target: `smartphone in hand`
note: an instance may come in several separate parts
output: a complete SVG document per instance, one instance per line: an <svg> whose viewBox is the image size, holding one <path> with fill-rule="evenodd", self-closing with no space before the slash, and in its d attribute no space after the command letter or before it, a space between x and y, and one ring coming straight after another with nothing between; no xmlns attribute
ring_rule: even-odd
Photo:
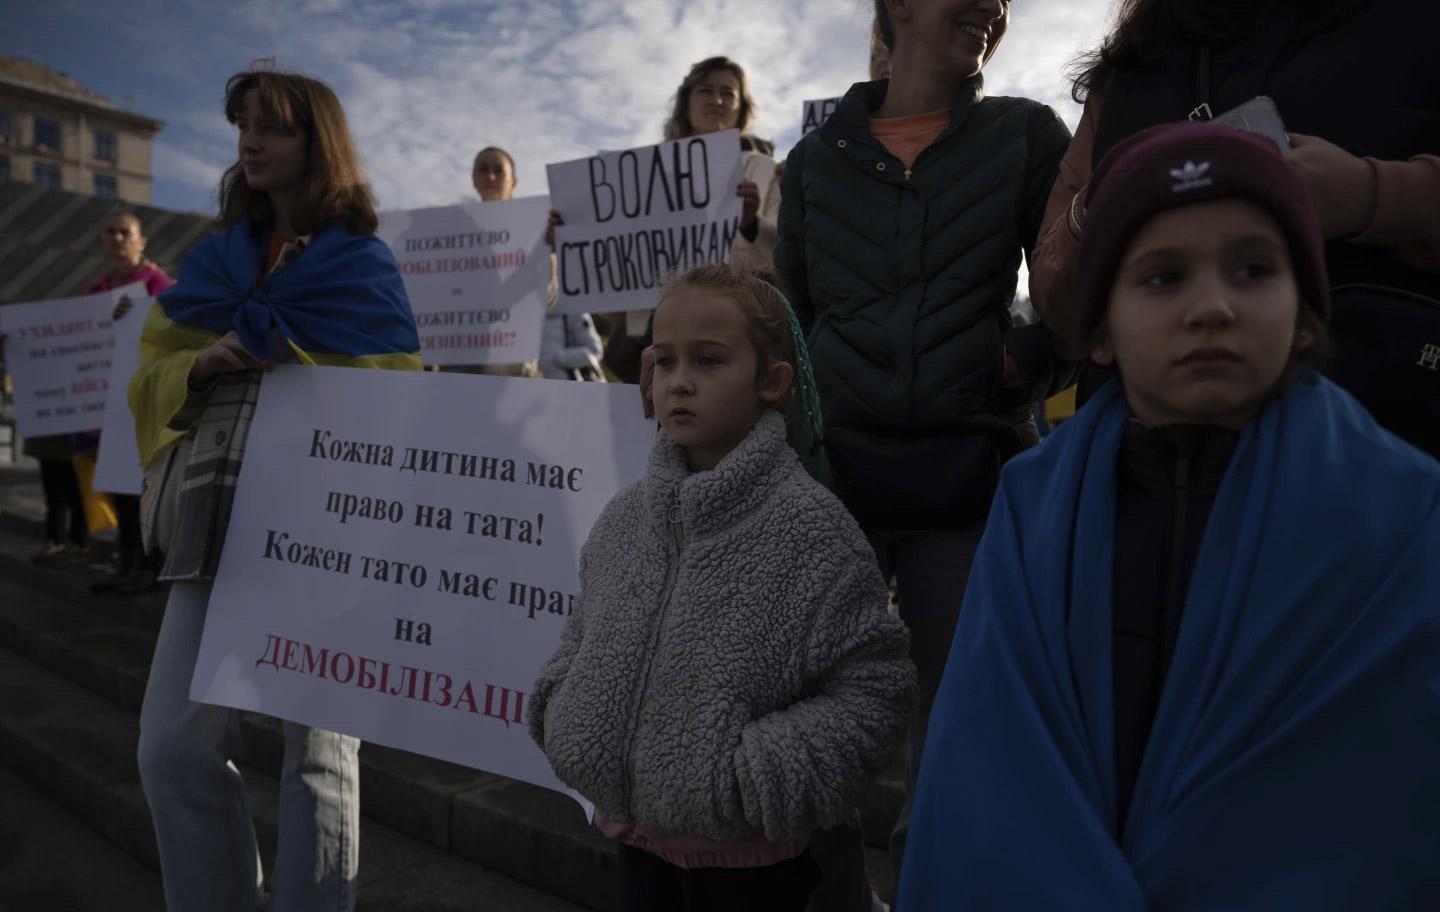
<svg viewBox="0 0 1440 912"><path fill-rule="evenodd" d="M1289 139L1277 107L1271 98L1261 95L1213 118L1213 123L1264 136L1276 143L1282 153L1290 148Z"/></svg>

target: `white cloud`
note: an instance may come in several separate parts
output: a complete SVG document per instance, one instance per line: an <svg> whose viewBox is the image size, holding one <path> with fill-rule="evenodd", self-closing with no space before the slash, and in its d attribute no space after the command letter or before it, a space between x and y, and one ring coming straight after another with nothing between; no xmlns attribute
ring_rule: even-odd
<svg viewBox="0 0 1440 912"><path fill-rule="evenodd" d="M234 151L217 107L222 78L256 58L275 56L280 67L310 73L333 85L345 104L350 123L383 209L445 204L470 194L469 168L475 149L492 144L507 148L517 159L522 195L546 192L544 165L604 149L658 142L674 91L692 62L716 54L729 55L746 66L761 111L756 133L775 140L782 153L797 139L803 99L835 96L866 76L871 2L858 0L540 0L526 3L429 0L255 0L219 7L193 0L181 8L171 0L133 0L137 17L167 33L168 52L149 64L178 85L185 83L156 151L156 178L210 191ZM1010 32L987 71L987 91L1035 97L1055 105L1073 126L1079 111L1068 99L1064 68L1077 53L1094 45L1103 31L1110 0L1028 0L1013 7Z"/></svg>
<svg viewBox="0 0 1440 912"><path fill-rule="evenodd" d="M194 188L202 188L213 193L217 186L225 166L203 158L173 145L166 139L157 139L152 146L152 163L153 173Z"/></svg>
<svg viewBox="0 0 1440 912"><path fill-rule="evenodd" d="M986 87L991 94L1022 95L1046 102L1056 108L1073 129L1077 123L1081 108L1070 99L1069 67L1077 56L1096 47L1105 33L1110 17L1111 0L1041 0L1012 7L1012 20L1008 33L986 71Z"/></svg>
<svg viewBox="0 0 1440 912"><path fill-rule="evenodd" d="M518 160L522 193L545 192L543 164L586 155L598 148L616 148L658 141L674 90L692 62L717 53L733 57L747 67L761 113L755 132L776 139L783 151L797 138L802 100L840 94L866 74L870 9L868 3L827 0L714 0L704 3L669 0L578 0L568 4L507 4L484 13L479 31L468 31L429 2L387 7L376 16L404 21L404 30L388 32L384 45L393 57L340 58L336 80L382 205L387 208L447 203L468 191L472 152L489 143L507 148ZM986 76L990 92L1029 95L1054 104L1073 125L1079 112L1069 101L1064 65L1100 38L1105 22L1106 0L1038 0L1016 10L1010 33ZM386 31L381 22L352 17L319 41L327 54L356 46L345 33Z"/></svg>

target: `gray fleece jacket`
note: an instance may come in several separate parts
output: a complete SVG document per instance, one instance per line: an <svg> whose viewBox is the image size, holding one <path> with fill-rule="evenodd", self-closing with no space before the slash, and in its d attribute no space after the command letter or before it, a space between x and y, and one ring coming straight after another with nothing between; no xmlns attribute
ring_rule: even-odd
<svg viewBox="0 0 1440 912"><path fill-rule="evenodd" d="M787 840L849 820L864 782L898 742L915 699L915 672L907 656L908 630L887 612L887 592L864 534L836 498L807 474L786 441L780 415L768 413L745 440L712 471L690 474L682 450L661 432L646 477L615 496L597 521L581 553L581 596L554 655L542 669L527 708L530 731L560 779L592 801L604 817L663 831L727 840L763 833L770 840Z"/></svg>

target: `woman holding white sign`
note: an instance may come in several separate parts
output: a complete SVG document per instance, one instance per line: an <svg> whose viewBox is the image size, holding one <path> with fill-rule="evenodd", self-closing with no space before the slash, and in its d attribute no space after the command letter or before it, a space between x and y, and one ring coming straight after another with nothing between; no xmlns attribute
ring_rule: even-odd
<svg viewBox="0 0 1440 912"><path fill-rule="evenodd" d="M555 275L556 268L552 233L548 238L551 248L551 282L547 294L547 312L544 325L538 366L541 376L553 379L604 379L599 367L603 346L589 314L568 315L555 313L554 308L558 298L558 286ZM506 150L491 146L480 150L475 159L472 174L474 186L484 203L510 200L519 181L513 158Z"/></svg>
<svg viewBox="0 0 1440 912"><path fill-rule="evenodd" d="M238 129L238 159L222 177L220 229L206 236L185 257L176 286L159 296L143 330L140 368L128 389L142 462L147 466L147 529L167 553L161 577L173 581L142 708L138 766L155 825L167 904L171 912L254 912L266 895L244 785L233 763L239 726L236 710L192 702L188 694L263 371L280 361L418 371L418 334L399 271L388 248L374 236L377 218L340 103L328 86L300 75L250 71L227 83L224 114ZM358 884L358 739L286 721L280 785L279 841L268 908L277 912L353 909Z"/></svg>
<svg viewBox="0 0 1440 912"><path fill-rule="evenodd" d="M483 202L510 200L517 182L513 158L504 150L494 147L487 147L477 152L472 165L472 184ZM465 374L516 377L539 377L537 361L532 359L520 362L433 366L432 370Z"/></svg>
<svg viewBox="0 0 1440 912"><path fill-rule="evenodd" d="M88 294L106 291L135 283L143 283L148 295L154 297L175 283L156 263L144 258L146 240L139 217L131 210L119 210L107 218L99 238L111 262L106 273L86 288ZM140 497L126 494L112 494L118 529L118 555L111 575L91 585L91 592L134 595L153 591L158 588L159 552L144 547L140 515ZM117 321L124 318L133 308L129 296L122 296L114 308L112 319Z"/></svg>
<svg viewBox="0 0 1440 912"><path fill-rule="evenodd" d="M772 158L773 144L750 134L757 107L749 91L745 69L725 56L714 56L693 65L676 92L672 109L664 128L664 140L669 141L735 129L741 133L743 179L736 190L743 203L740 222L730 250L729 262L763 271L773 270L780 198L780 177L777 162ZM644 347L646 311L635 311L613 331L605 357L622 381L632 382L641 377L641 354ZM550 237L553 246L553 225L563 224L563 213L552 212Z"/></svg>
<svg viewBox="0 0 1440 912"><path fill-rule="evenodd" d="M749 134L757 108L749 91L745 71L739 64L722 55L703 60L693 66L677 91L671 115L665 126L664 139L674 140L737 128L741 134L743 180L738 189L742 202L742 215L730 258L731 263L768 271L773 268L780 198L780 183L771 143Z"/></svg>

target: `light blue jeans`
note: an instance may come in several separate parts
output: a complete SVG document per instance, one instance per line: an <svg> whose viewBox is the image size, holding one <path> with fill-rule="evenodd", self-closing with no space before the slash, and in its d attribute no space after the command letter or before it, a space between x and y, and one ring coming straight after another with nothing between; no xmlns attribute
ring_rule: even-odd
<svg viewBox="0 0 1440 912"><path fill-rule="evenodd" d="M243 779L233 762L240 740L240 712L229 708L193 702L188 697L211 589L208 583L174 583L168 601L143 702L138 760L142 783L156 832L168 912L249 912L266 907L262 870ZM280 782L278 847L268 908L272 912L348 912L354 908L357 883L359 836L358 739L285 721L284 752Z"/></svg>

